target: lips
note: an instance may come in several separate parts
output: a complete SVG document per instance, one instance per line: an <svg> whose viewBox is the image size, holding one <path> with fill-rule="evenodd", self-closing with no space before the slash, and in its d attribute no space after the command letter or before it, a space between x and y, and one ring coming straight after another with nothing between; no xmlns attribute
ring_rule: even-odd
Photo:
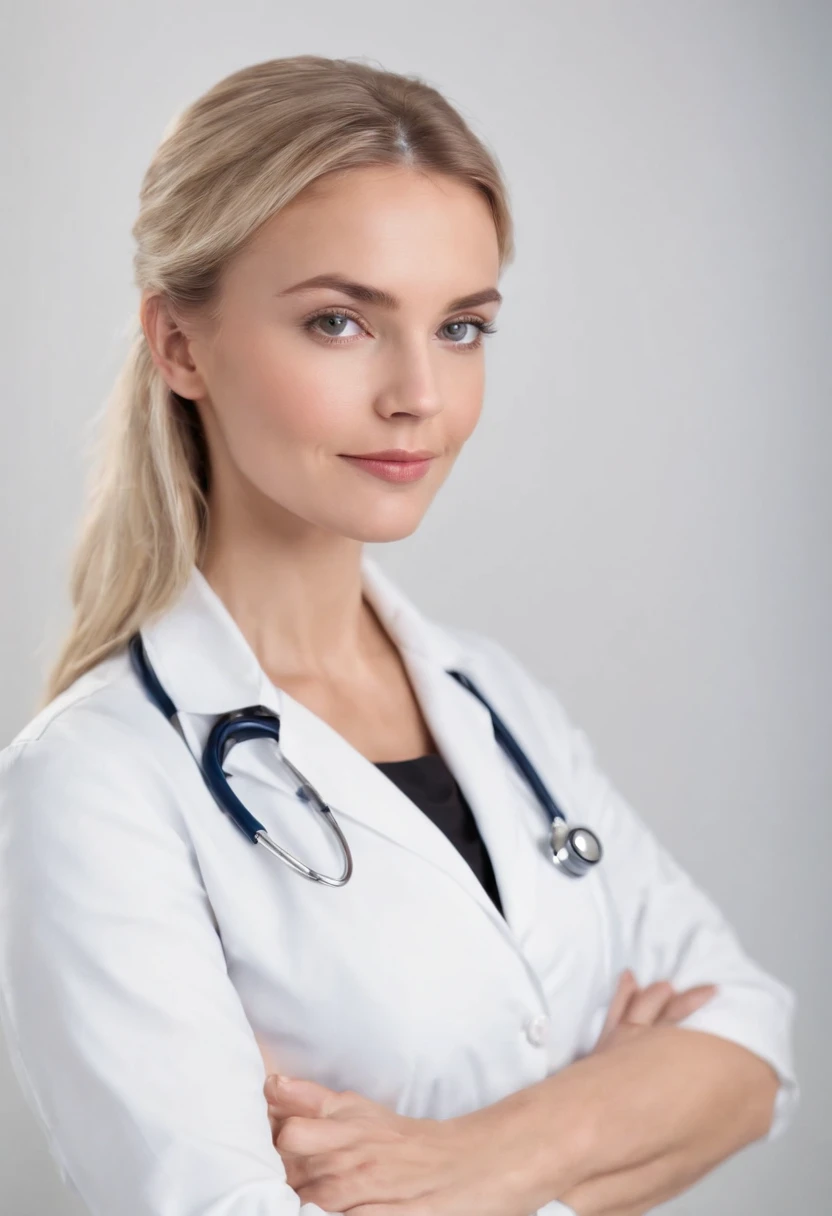
<svg viewBox="0 0 832 1216"><path fill-rule="evenodd" d="M390 461L409 462L431 458L436 454L427 450L409 451L405 449L388 449L382 451L360 454L354 457L356 459Z"/></svg>
<svg viewBox="0 0 832 1216"><path fill-rule="evenodd" d="M407 483L417 480L426 474L433 462L433 454L429 453L424 457L420 457L418 453L399 451L393 458L386 454L378 455L357 456L343 455L343 459L362 471L382 480L397 483Z"/></svg>

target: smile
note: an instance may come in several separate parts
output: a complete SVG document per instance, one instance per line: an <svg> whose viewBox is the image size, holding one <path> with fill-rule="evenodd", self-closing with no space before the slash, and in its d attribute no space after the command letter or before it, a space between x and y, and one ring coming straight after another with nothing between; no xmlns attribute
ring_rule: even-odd
<svg viewBox="0 0 832 1216"><path fill-rule="evenodd" d="M426 474L433 461L433 457L423 459L407 460L398 460L353 456L343 456L344 459L374 476L390 482L408 483L419 479Z"/></svg>

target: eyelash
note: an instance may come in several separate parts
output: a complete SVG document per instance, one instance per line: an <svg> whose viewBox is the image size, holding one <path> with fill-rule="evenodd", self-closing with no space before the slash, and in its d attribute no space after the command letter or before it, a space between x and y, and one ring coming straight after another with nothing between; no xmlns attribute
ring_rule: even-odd
<svg viewBox="0 0 832 1216"><path fill-rule="evenodd" d="M339 336L329 336L317 331L313 331L313 325L322 318L331 316L344 317L353 320L360 325L364 325L361 319L349 309L343 308L333 308L320 311L305 319L302 324L305 331L314 332L317 337L328 344L343 345L350 343L350 338L345 339ZM479 338L473 343L450 343L463 351L480 350L483 344L483 338L497 332L497 327L493 324L473 316L462 316L444 324L448 325L465 323L474 325L479 331Z"/></svg>

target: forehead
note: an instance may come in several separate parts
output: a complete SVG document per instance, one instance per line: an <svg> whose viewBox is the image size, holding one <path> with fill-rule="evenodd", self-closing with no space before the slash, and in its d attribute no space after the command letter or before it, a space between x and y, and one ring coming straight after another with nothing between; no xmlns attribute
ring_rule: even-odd
<svg viewBox="0 0 832 1216"><path fill-rule="evenodd" d="M499 270L499 253L496 229L487 200L473 185L450 176L397 166L363 166L324 175L260 227L239 262L239 271L260 270L279 277L278 290L297 280L336 269L346 277L392 285L397 281L433 279L441 292L452 282L451 291L480 288L496 281Z"/></svg>

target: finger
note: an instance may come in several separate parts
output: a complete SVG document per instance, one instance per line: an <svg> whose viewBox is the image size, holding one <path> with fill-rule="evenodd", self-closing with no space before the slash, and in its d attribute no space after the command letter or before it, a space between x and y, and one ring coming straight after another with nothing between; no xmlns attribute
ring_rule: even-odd
<svg viewBox="0 0 832 1216"><path fill-rule="evenodd" d="M292 1153L285 1149L278 1149L275 1143L275 1150L279 1155L283 1164L286 1177L286 1181L291 1188L296 1190L299 1183L299 1165L308 1159L301 1155Z"/></svg>
<svg viewBox="0 0 832 1216"><path fill-rule="evenodd" d="M631 1025L653 1025L660 1017L669 1000L674 996L674 991L670 982L662 980L654 983L640 990L632 996L622 1017L622 1021Z"/></svg>
<svg viewBox="0 0 832 1216"><path fill-rule="evenodd" d="M403 1208L400 1204L389 1205L385 1203L381 1204L370 1203L366 1205L362 1203L357 1206L351 1206L349 1209L349 1216L401 1216Z"/></svg>
<svg viewBox="0 0 832 1216"><path fill-rule="evenodd" d="M307 1156L290 1152L284 1149L279 1153L283 1162L286 1175L286 1181L293 1190L297 1191L302 1187L308 1186L326 1174L325 1168L321 1163L327 1160L325 1156L314 1154Z"/></svg>
<svg viewBox="0 0 832 1216"><path fill-rule="evenodd" d="M717 991L717 986L712 984L697 986L675 995L670 999L661 1016L662 1022L677 1022L682 1020L713 998Z"/></svg>
<svg viewBox="0 0 832 1216"><path fill-rule="evenodd" d="M633 972L628 967L621 975L598 1040L598 1046L606 1039L619 1022L630 999L637 989L637 982Z"/></svg>
<svg viewBox="0 0 832 1216"><path fill-rule="evenodd" d="M276 1115L270 1111L270 1120L274 1129L273 1117L278 1125L277 1130L273 1135L273 1143L278 1150L306 1156L315 1153L323 1153L353 1144L362 1138L366 1138L366 1129L355 1121L343 1121L320 1118L309 1118L293 1115Z"/></svg>
<svg viewBox="0 0 832 1216"><path fill-rule="evenodd" d="M272 1107L268 1107L268 1113L272 1142L275 1147L277 1147L277 1138L288 1118L292 1118L297 1116L287 1116L284 1112Z"/></svg>
<svg viewBox="0 0 832 1216"><path fill-rule="evenodd" d="M310 1116L327 1116L341 1107L347 1100L344 1094L313 1081L301 1078L284 1078L274 1075L266 1077L263 1088L264 1094L271 1105L283 1107L287 1111Z"/></svg>

